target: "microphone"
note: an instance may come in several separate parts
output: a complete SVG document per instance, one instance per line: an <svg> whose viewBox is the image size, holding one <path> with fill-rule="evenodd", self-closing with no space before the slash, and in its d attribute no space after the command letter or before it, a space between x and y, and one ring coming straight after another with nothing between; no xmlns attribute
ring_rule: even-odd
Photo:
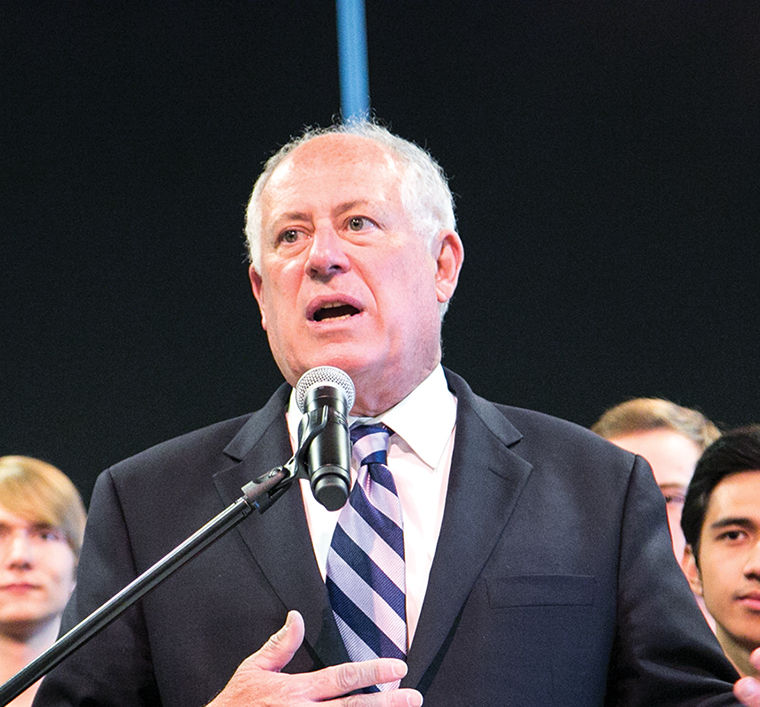
<svg viewBox="0 0 760 707"><path fill-rule="evenodd" d="M296 385L296 401L299 409L304 415L300 423L298 432L299 458L306 468L313 494L317 501L331 511L341 508L347 500L350 487L350 471L351 447L348 426L348 415L355 401L355 388L350 376L340 369L332 366L319 366L311 369L302 375Z"/></svg>

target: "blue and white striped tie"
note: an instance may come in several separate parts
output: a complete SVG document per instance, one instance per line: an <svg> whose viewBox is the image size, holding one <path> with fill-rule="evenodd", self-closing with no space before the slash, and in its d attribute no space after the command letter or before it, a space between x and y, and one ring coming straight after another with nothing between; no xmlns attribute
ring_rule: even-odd
<svg viewBox="0 0 760 707"><path fill-rule="evenodd" d="M403 526L400 505L392 475L386 465L388 441L392 431L383 424L357 426L351 429L353 448L352 454L360 468L347 503L340 513L327 558L327 588L336 621L348 653L353 662L383 657L405 658L407 647L405 596L405 572ZM383 685L381 689L389 689L396 684Z"/></svg>

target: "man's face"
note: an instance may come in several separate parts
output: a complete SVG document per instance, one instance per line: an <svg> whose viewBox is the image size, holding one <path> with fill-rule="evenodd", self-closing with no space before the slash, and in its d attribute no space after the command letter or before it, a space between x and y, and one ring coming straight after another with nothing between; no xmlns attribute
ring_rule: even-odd
<svg viewBox="0 0 760 707"><path fill-rule="evenodd" d="M740 650L749 651L760 645L760 469L730 474L718 483L711 494L700 535L699 552L699 570L692 561L686 568L693 589L704 597L705 603L716 622L716 633L727 654L732 652L725 646L737 646Z"/></svg>
<svg viewBox="0 0 760 707"><path fill-rule="evenodd" d="M0 506L0 633L21 636L59 617L73 588L76 562L74 554L62 533L57 529L35 524Z"/></svg>
<svg viewBox="0 0 760 707"><path fill-rule="evenodd" d="M626 450L643 456L651 466L656 481L666 500L666 506L674 553L679 562L682 560L685 541L680 523L686 491L701 453L700 448L691 440L683 435L667 429L656 429L631 433L610 438L612 442Z"/></svg>
<svg viewBox="0 0 760 707"><path fill-rule="evenodd" d="M452 296L462 261L461 241L453 231L440 231L430 249L424 237L415 232L413 220L401 203L399 168L387 151L369 139L348 135L332 135L315 138L296 149L273 173L262 195L261 273L250 270L252 286L275 360L287 381L293 386L304 372L317 365L334 365L348 372L357 388L356 414L380 413L409 393L440 361L440 323L439 304Z"/></svg>

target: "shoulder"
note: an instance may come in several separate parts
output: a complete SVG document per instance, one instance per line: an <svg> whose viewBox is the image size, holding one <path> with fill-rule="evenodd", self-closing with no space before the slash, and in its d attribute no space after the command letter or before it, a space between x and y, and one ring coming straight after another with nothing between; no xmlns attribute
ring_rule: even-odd
<svg viewBox="0 0 760 707"><path fill-rule="evenodd" d="M284 426L284 408L287 398L285 387L281 387L262 408L256 411L208 425L159 443L110 467L102 474L109 476L118 485L138 484L143 487L149 483L162 483L176 481L190 482L199 476L208 477L237 462L264 436L276 425Z"/></svg>
<svg viewBox="0 0 760 707"><path fill-rule="evenodd" d="M457 397L460 416L477 416L488 426L505 435L505 429L512 428L512 436L522 441L539 440L543 444L557 443L564 448L568 445L586 448L592 452L609 453L622 458L631 458L632 456L581 425L541 412L489 400L473 392L465 380L447 369L446 374L451 390Z"/></svg>
<svg viewBox="0 0 760 707"><path fill-rule="evenodd" d="M121 461L111 467L109 471L117 475L128 473L132 470L149 465L153 468L176 464L191 460L195 464L207 458L208 455L219 453L234 439L250 419L253 413L249 413L241 416L214 423L161 442Z"/></svg>
<svg viewBox="0 0 760 707"><path fill-rule="evenodd" d="M477 419L479 425L501 440L513 452L535 466L573 467L576 472L603 468L618 467L624 474L634 467L636 457L580 425L542 412L491 401L474 393L463 379L447 371L449 383L458 400L458 430L460 423L469 426L471 420Z"/></svg>
<svg viewBox="0 0 760 707"><path fill-rule="evenodd" d="M632 472L647 470L644 460L620 448L580 425L541 412L495 403L494 407L520 431L521 439L511 448L514 452L533 465L535 472L571 475L583 484L591 484L598 489L608 483L616 487L628 485ZM651 477L650 473L644 475Z"/></svg>
<svg viewBox="0 0 760 707"><path fill-rule="evenodd" d="M540 438L543 444L549 443L553 440L565 447L569 445L587 448L590 452L607 453L623 457L632 456L579 424L538 411L497 403L492 403L497 410L508 419L522 432L523 438Z"/></svg>

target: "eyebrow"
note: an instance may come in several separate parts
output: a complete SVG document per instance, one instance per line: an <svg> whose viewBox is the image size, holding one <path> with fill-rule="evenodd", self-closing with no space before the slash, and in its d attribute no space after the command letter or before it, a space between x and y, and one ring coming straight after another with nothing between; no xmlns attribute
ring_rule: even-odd
<svg viewBox="0 0 760 707"><path fill-rule="evenodd" d="M310 219L307 213L299 211L290 211L279 214L273 222L275 224L281 221L288 221L292 220L299 221L309 221Z"/></svg>
<svg viewBox="0 0 760 707"><path fill-rule="evenodd" d="M359 199L343 202L337 205L332 210L332 214L338 214L343 213L357 207L364 206L380 207L380 201L368 199ZM283 212L277 216L277 220L290 218L304 220L310 220L310 215L307 211L294 210Z"/></svg>
<svg viewBox="0 0 760 707"><path fill-rule="evenodd" d="M745 517L728 517L726 518L722 518L710 524L710 528L715 529L719 529L730 526L739 526L745 528L753 528L757 525L753 521Z"/></svg>
<svg viewBox="0 0 760 707"><path fill-rule="evenodd" d="M341 203L334 207L331 212L333 216L338 216L347 212L357 207L370 207L385 211L379 202L368 199L359 199ZM284 212L276 216L271 223L278 229L280 222L295 221L310 222L312 218L308 212L295 210Z"/></svg>
<svg viewBox="0 0 760 707"><path fill-rule="evenodd" d="M367 198L354 200L342 203L335 207L332 212L334 217L341 216L355 209L362 211L365 209L370 213L361 214L371 218L381 226L386 225L393 217L391 211L389 214L389 207L387 203L384 199L380 200L371 199Z"/></svg>
<svg viewBox="0 0 760 707"><path fill-rule="evenodd" d="M342 203L333 209L333 214L341 214L351 210L359 206L376 206L377 202L365 199L360 199Z"/></svg>
<svg viewBox="0 0 760 707"><path fill-rule="evenodd" d="M666 482L668 483L658 484L659 488L663 491L686 491L688 485L683 485L685 484Z"/></svg>
<svg viewBox="0 0 760 707"><path fill-rule="evenodd" d="M60 530L60 527L50 523L41 521L39 522L34 521L28 523L27 527L32 530L44 530L49 529ZM17 527L12 524L4 521L0 521L0 530L13 529L11 528Z"/></svg>

